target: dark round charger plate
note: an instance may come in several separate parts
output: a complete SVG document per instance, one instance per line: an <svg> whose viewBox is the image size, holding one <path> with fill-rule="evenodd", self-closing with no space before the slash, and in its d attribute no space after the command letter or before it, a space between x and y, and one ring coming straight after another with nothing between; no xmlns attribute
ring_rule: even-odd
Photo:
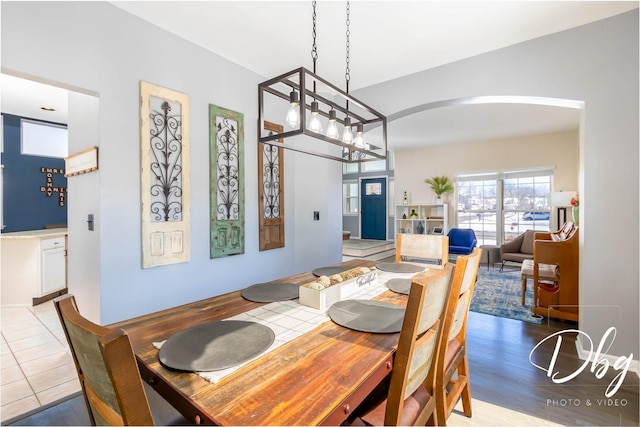
<svg viewBox="0 0 640 427"><path fill-rule="evenodd" d="M204 323L176 333L166 340L159 351L159 358L161 363L170 368L187 371L214 371L229 368L245 362L262 353L269 348L274 341L275 337L273 330L264 325L248 321L228 320Z"/></svg>
<svg viewBox="0 0 640 427"><path fill-rule="evenodd" d="M383 262L376 265L376 269L383 271L397 273L415 273L424 271L425 267L413 264L407 263Z"/></svg>
<svg viewBox="0 0 640 427"><path fill-rule="evenodd" d="M320 276L330 276L332 275L341 273L348 270L347 268L339 266L327 266L329 267L325 267L314 269L312 272L312 274L319 277Z"/></svg>
<svg viewBox="0 0 640 427"><path fill-rule="evenodd" d="M241 293L242 297L253 302L273 302L291 300L299 297L299 286L291 283L259 283L261 284L256 284L244 289Z"/></svg>
<svg viewBox="0 0 640 427"><path fill-rule="evenodd" d="M328 312L330 318L337 324L350 329L362 332L379 333L395 333L400 332L405 312L405 308L394 304L379 301L363 300L344 300L335 303L331 306Z"/></svg>
<svg viewBox="0 0 640 427"><path fill-rule="evenodd" d="M396 279L391 279L385 284L389 289L397 293L407 295L410 293L411 283L412 285L412 279L394 278Z"/></svg>

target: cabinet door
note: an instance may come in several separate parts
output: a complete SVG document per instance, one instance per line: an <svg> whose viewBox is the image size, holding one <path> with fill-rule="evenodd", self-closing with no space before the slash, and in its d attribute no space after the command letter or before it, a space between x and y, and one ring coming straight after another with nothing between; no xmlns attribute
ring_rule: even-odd
<svg viewBox="0 0 640 427"><path fill-rule="evenodd" d="M65 287L66 278L65 259L65 247L49 249L41 250L41 297L54 291L62 289Z"/></svg>

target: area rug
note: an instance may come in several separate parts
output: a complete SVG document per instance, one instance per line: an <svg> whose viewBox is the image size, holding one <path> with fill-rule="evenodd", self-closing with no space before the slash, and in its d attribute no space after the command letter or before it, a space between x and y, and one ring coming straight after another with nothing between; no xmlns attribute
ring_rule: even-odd
<svg viewBox="0 0 640 427"><path fill-rule="evenodd" d="M485 267L481 266L478 272L478 278L476 283L470 308L471 311L524 321L539 324L543 318L536 315L532 315L531 310L533 299L533 293L531 282L527 287L525 298L525 305L521 305L521 277L520 270L513 270L500 272L496 267L489 270Z"/></svg>

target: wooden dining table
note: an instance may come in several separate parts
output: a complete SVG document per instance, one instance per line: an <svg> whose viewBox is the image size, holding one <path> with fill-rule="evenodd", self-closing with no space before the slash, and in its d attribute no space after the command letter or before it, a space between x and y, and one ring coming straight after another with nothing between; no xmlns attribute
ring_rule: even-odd
<svg viewBox="0 0 640 427"><path fill-rule="evenodd" d="M142 378L189 420L196 424L239 425L339 425L390 372L393 365L393 357L399 334L376 334L353 331L329 321L257 358L215 383L210 382L193 373L170 369L160 363L157 349L152 343L168 339L174 333L202 323L222 320L264 305L244 299L240 290L123 321L109 326L124 329L129 336L137 359ZM273 281L302 285L317 279L310 271ZM386 291L374 299L404 305L408 296ZM360 266L372 267L376 262L363 260L350 260L340 264L345 270Z"/></svg>

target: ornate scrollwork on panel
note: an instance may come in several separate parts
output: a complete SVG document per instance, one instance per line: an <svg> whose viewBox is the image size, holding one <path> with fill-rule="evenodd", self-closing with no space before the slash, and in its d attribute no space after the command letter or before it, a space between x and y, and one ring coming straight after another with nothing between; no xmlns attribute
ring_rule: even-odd
<svg viewBox="0 0 640 427"><path fill-rule="evenodd" d="M264 218L280 218L280 170L279 147L269 144L263 144L263 182L264 204Z"/></svg>
<svg viewBox="0 0 640 427"><path fill-rule="evenodd" d="M147 82L140 81L140 183L142 267L148 268L190 261L190 148L190 116L189 95Z"/></svg>
<svg viewBox="0 0 640 427"><path fill-rule="evenodd" d="M237 122L224 117L217 116L216 119L217 135L216 133L217 157L217 199L218 203L216 209L218 220L234 220L239 218L239 158L238 135Z"/></svg>
<svg viewBox="0 0 640 427"><path fill-rule="evenodd" d="M181 105L177 103L171 103L163 99L151 96L150 101L151 112L150 117L150 145L151 161L150 165L151 177L150 193L151 197L151 222L158 222L181 221L183 208L182 203L182 134Z"/></svg>
<svg viewBox="0 0 640 427"><path fill-rule="evenodd" d="M209 103L209 113L210 181L210 258L217 258L244 253L245 228L244 195L244 118L243 114Z"/></svg>

